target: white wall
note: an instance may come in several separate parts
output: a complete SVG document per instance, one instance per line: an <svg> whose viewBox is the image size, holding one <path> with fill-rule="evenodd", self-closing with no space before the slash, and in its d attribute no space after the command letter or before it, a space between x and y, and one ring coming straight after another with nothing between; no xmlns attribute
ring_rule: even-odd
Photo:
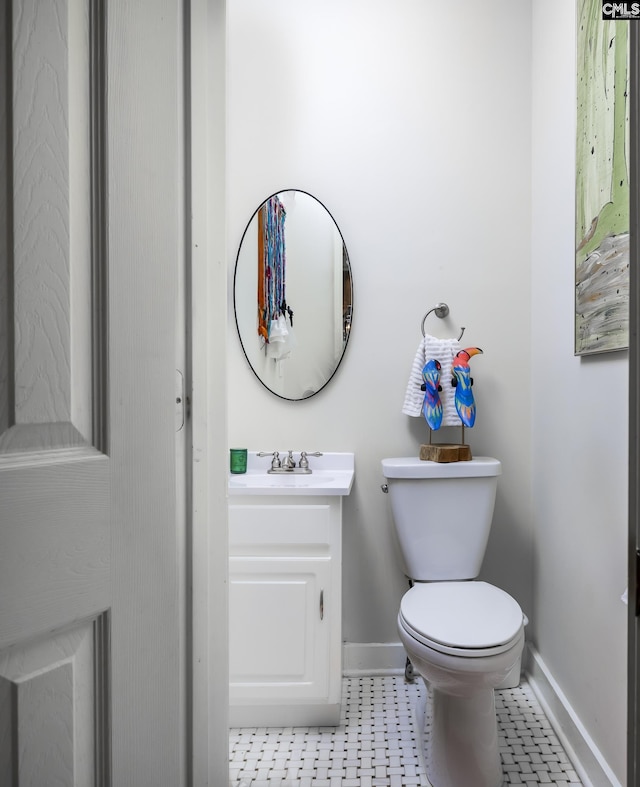
<svg viewBox="0 0 640 787"><path fill-rule="evenodd" d="M514 594L531 615L530 396L530 232L530 8L528 0L449 4L426 0L327 0L319 5L292 0L266 4L261 0L236 0L228 6L228 202L230 269L245 225L258 204L277 189L298 188L311 192L330 209L343 234L354 269L354 317L351 341L339 373L317 397L292 404L270 395L255 379L230 328L229 381L229 439L254 449L350 450L356 453L356 484L345 504L344 567L344 635L348 642L397 642L396 615L405 584L395 552L388 501L380 492L382 456L415 455L428 435L423 421L400 414L423 314L441 300L451 305L451 317L443 324L432 315L426 328L447 337L466 325L465 342L483 347L485 354L472 360L479 414L476 426L467 434L474 453L496 455L504 464L485 576ZM443 439L460 439L457 431Z"/></svg>
<svg viewBox="0 0 640 787"><path fill-rule="evenodd" d="M533 7L533 109L532 336L534 552L534 615L536 622L536 648L620 782L624 785L626 721L626 608L619 600L626 583L627 556L627 502L628 352L581 358L573 357L575 118L575 0L536 0Z"/></svg>
<svg viewBox="0 0 640 787"><path fill-rule="evenodd" d="M485 354L472 360L478 409L477 425L467 434L474 453L497 456L504 465L483 576L516 596L530 618L530 639L620 781L624 784L625 710L625 609L618 599L626 584L626 505L627 353L582 359L573 357L573 267L575 88L575 0L491 0L445 4L429 0L327 0L323 2L236 0L228 8L228 201L230 274L244 226L259 203L276 189L301 188L325 202L343 232L354 272L354 318L351 341L339 373L317 397L293 404L269 395L250 371L231 327L229 360L229 440L261 451L281 447L356 451L356 484L344 507L344 637L349 643L397 642L395 618L405 583L395 554L387 499L380 492L382 456L415 455L427 435L422 421L401 415L403 396L423 314L440 300L449 303L452 315L443 323L431 315L427 330L448 337L466 325L465 343L482 347Z"/></svg>

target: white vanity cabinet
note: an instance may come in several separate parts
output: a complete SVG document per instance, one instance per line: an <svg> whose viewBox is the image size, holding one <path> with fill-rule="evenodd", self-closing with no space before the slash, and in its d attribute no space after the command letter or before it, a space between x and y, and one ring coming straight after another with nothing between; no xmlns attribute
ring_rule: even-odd
<svg viewBox="0 0 640 787"><path fill-rule="evenodd" d="M231 727L331 725L340 723L341 673L341 526L342 496L322 496L254 495L237 495L229 498L229 593L230 723Z"/></svg>

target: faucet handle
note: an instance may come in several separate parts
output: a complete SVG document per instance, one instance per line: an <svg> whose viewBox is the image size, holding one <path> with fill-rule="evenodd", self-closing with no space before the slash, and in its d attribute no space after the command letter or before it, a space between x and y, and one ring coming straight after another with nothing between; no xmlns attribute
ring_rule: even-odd
<svg viewBox="0 0 640 787"><path fill-rule="evenodd" d="M272 452L258 452L257 455L258 457L271 456L273 457L271 464L271 469L277 469L281 468L282 464L279 455L279 451L274 451Z"/></svg>
<svg viewBox="0 0 640 787"><path fill-rule="evenodd" d="M301 454L299 462L299 467L303 469L308 469L309 467L308 456L313 456L318 457L323 455L322 452L309 452L301 451Z"/></svg>

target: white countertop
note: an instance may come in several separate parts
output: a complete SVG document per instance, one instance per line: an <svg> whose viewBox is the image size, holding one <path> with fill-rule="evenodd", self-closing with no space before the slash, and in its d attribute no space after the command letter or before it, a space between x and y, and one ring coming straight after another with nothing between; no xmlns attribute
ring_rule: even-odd
<svg viewBox="0 0 640 787"><path fill-rule="evenodd" d="M256 451L248 451L247 472L243 474L228 474L228 491L230 496L253 495L344 496L350 493L354 477L354 454L341 452L324 453L319 457L309 456L310 474L290 473L267 473L271 466L271 457L258 457ZM294 451L294 459L298 464L300 451ZM280 451L281 460L287 456L287 451Z"/></svg>

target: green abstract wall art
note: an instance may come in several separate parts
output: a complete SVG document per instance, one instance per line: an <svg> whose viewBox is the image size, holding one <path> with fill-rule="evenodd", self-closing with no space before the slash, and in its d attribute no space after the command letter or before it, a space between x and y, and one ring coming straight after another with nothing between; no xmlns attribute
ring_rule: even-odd
<svg viewBox="0 0 640 787"><path fill-rule="evenodd" d="M629 76L628 21L602 21L602 0L577 0L577 135L576 158L576 241L575 354L580 355L617 350L628 348L629 263Z"/></svg>

